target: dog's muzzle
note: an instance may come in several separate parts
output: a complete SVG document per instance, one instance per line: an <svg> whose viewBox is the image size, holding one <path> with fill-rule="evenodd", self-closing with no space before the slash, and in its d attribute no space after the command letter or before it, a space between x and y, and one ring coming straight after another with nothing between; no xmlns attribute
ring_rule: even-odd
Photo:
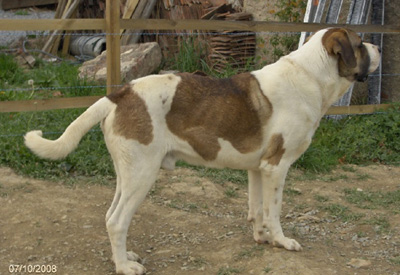
<svg viewBox="0 0 400 275"><path fill-rule="evenodd" d="M357 75L356 78L357 82L364 82L368 79L368 75Z"/></svg>

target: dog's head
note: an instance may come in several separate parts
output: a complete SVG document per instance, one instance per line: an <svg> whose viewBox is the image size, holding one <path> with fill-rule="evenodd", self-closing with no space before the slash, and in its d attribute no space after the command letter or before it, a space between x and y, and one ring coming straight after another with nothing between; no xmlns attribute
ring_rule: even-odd
<svg viewBox="0 0 400 275"><path fill-rule="evenodd" d="M354 31L343 28L331 28L326 31L322 39L322 43L329 55L335 56L338 60L338 65L339 75L346 78L350 81L365 81L370 73L376 70L380 62L380 51L379 47L369 43L363 42L361 38Z"/></svg>

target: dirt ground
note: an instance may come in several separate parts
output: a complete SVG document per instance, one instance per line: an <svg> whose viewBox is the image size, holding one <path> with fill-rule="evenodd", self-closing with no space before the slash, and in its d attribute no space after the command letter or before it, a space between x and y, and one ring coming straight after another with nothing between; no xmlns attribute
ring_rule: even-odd
<svg viewBox="0 0 400 275"><path fill-rule="evenodd" d="M291 170L287 183L281 220L286 235L297 239L305 249L301 252L290 252L267 244L258 246L252 239L251 226L246 222L247 208L247 188L230 183L214 184L209 179L201 177L194 171L180 167L174 171L161 171L158 181L135 216L128 237L128 248L133 250L141 256L149 274L316 274L400 274L400 212L380 207L373 209L362 209L345 201L343 190L348 187L363 190L388 192L400 190L400 167L380 166L365 167L351 166L346 169L339 168L331 174L310 178L296 170ZM113 197L114 185L100 185L88 184L86 179L81 179L72 184L50 182L27 178L17 175L9 168L0 168L0 274L9 274L10 265L51 265L58 274L114 274L114 266L110 259L110 246L105 226L104 217ZM347 206L353 213L364 213L362 221L346 222L333 216L323 208L323 204ZM382 232L376 224L366 222L372 217L386 217L391 226Z"/></svg>

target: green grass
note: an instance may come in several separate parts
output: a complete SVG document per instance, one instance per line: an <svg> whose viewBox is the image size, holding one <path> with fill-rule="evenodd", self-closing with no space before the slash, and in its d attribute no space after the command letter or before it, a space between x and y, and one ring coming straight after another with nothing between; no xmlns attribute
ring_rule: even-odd
<svg viewBox="0 0 400 275"><path fill-rule="evenodd" d="M331 216L344 222L352 222L359 221L363 216L364 218L364 214L358 213L353 213L348 207L338 204L329 204L321 206L319 208L329 213Z"/></svg>
<svg viewBox="0 0 400 275"><path fill-rule="evenodd" d="M105 88L93 87L98 85L98 84L85 78L81 80L78 76L78 65L67 62L53 64L45 62L40 59L38 59L33 70L24 70L19 66L11 55L0 54L0 101L51 98L55 95L65 97L96 95L101 95L105 94Z"/></svg>
<svg viewBox="0 0 400 275"><path fill-rule="evenodd" d="M182 161L178 161L177 166L188 168L193 170L197 172L200 177L204 177L208 178L214 182L221 184L227 182L231 182L243 186L247 185L247 171L230 169L226 168L227 169L217 169L200 166L194 166Z"/></svg>
<svg viewBox="0 0 400 275"><path fill-rule="evenodd" d="M399 265L400 267L400 256L396 256L398 257L394 257L388 260L390 261L390 262L395 265Z"/></svg>
<svg viewBox="0 0 400 275"><path fill-rule="evenodd" d="M389 232L390 226L390 224L387 217L382 216L380 217L374 217L370 219L368 219L362 222L362 224L364 224L373 225L376 233L380 234Z"/></svg>
<svg viewBox="0 0 400 275"><path fill-rule="evenodd" d="M27 113L0 113L0 140L0 165L8 166L23 174L37 178L52 179L73 176L94 176L109 177L114 175L112 164L103 139L102 134L98 126L92 129L82 140L77 150L69 155L66 159L59 161L49 161L41 159L32 154L24 145L22 134L29 130L38 129L43 129L47 138L56 139L60 134L83 110L63 110Z"/></svg>
<svg viewBox="0 0 400 275"><path fill-rule="evenodd" d="M237 274L241 273L241 270L237 268L233 267L226 266L228 267L222 267L218 270L217 275L228 275Z"/></svg>
<svg viewBox="0 0 400 275"><path fill-rule="evenodd" d="M260 245L256 245L249 248L242 249L238 254L236 257L237 260L241 260L251 258L257 256L261 256L263 253L265 249L265 246Z"/></svg>
<svg viewBox="0 0 400 275"><path fill-rule="evenodd" d="M380 208L397 210L400 209L400 190L392 191L388 192L376 191L377 192L369 191L358 191L355 189L344 189L345 198L348 202L353 204L360 208L365 209L375 209Z"/></svg>
<svg viewBox="0 0 400 275"><path fill-rule="evenodd" d="M314 137L311 145L304 155L296 162L295 166L308 171L321 172L328 172L340 163L355 164L365 164L376 163L400 165L400 131L400 104L396 103L395 107L383 113L379 113L371 115L355 116L349 116L339 121L323 119Z"/></svg>

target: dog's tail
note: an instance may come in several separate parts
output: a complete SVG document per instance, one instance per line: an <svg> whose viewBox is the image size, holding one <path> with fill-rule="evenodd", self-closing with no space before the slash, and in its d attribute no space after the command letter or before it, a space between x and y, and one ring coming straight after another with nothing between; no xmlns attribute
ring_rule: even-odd
<svg viewBox="0 0 400 275"><path fill-rule="evenodd" d="M49 140L42 137L42 131L30 131L25 136L25 143L27 147L40 157L53 160L61 159L65 157L77 147L82 137L95 125L105 118L111 111L114 108L115 104L111 102L108 98L104 97L91 106L74 121L70 124L61 136L56 140Z"/></svg>

